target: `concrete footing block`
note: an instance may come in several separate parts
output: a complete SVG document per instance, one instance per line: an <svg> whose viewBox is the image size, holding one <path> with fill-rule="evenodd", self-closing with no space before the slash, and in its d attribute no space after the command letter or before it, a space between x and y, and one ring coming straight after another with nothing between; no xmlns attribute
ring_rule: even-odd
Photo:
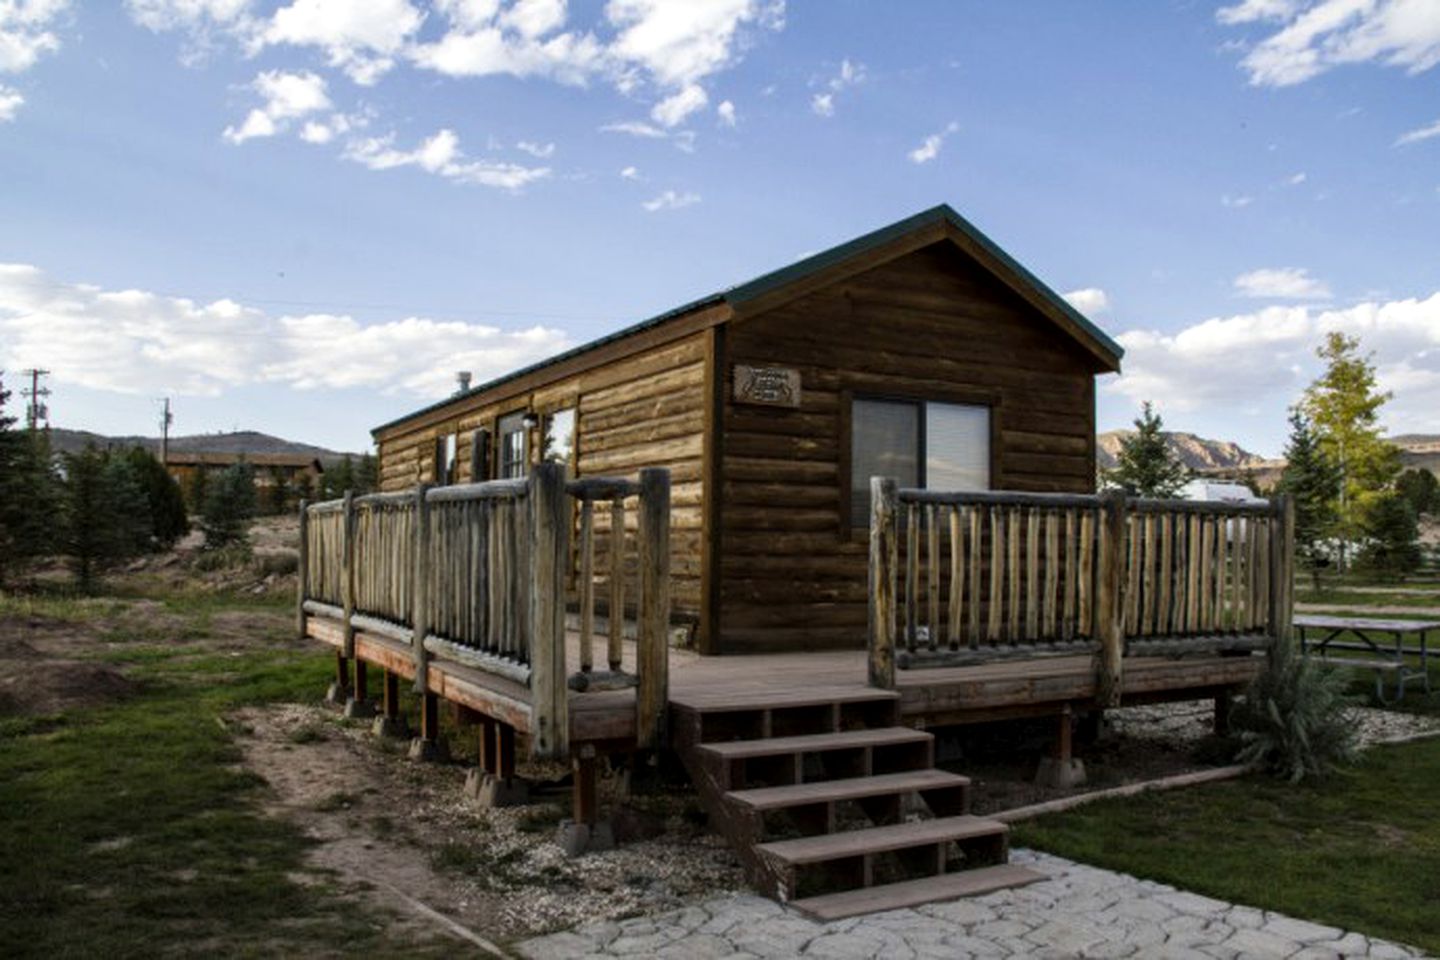
<svg viewBox="0 0 1440 960"><path fill-rule="evenodd" d="M1083 784L1086 780L1086 773L1083 760L1076 758L1065 760L1047 756L1041 759L1035 779L1036 784L1052 788L1065 789Z"/></svg>
<svg viewBox="0 0 1440 960"><path fill-rule="evenodd" d="M345 701L344 716L351 719L367 719L375 716L376 710L373 702L366 700L358 700L352 696Z"/></svg>
<svg viewBox="0 0 1440 960"><path fill-rule="evenodd" d="M474 799L481 808L509 807L528 804L530 798L529 783L515 776L507 780L479 770L473 769L468 772L464 789L466 796Z"/></svg>
<svg viewBox="0 0 1440 960"><path fill-rule="evenodd" d="M559 826L557 840L569 857L577 857L586 853L599 852L614 849L615 841L611 824L607 821L600 821L592 825L564 819Z"/></svg>
<svg viewBox="0 0 1440 960"><path fill-rule="evenodd" d="M371 729L374 736L398 739L408 738L410 733L408 724L403 716L393 718L382 715L374 718Z"/></svg>
<svg viewBox="0 0 1440 960"><path fill-rule="evenodd" d="M351 697L351 692L350 688L337 682L332 682L328 688L325 698L326 702L337 705L344 706Z"/></svg>
<svg viewBox="0 0 1440 960"><path fill-rule="evenodd" d="M427 740L419 736L411 740L408 755L410 760L420 762L442 762L448 759L447 751L441 742L434 740Z"/></svg>

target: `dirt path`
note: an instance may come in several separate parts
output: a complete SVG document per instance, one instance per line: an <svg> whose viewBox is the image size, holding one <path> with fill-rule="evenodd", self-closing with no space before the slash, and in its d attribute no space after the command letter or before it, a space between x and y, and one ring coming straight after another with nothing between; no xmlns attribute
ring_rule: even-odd
<svg viewBox="0 0 1440 960"><path fill-rule="evenodd" d="M326 707L290 704L240 711L230 720L247 767L266 779L272 794L266 812L295 821L317 843L309 855L316 866L333 873L343 890L402 915L401 923L434 934L437 923L396 891L489 940L500 941L591 921L617 919L674 907L715 891L744 889L739 867L724 842L687 817L684 805L662 797L650 806L657 838L637 841L611 851L570 860L555 841L560 809L555 803L500 810L480 810L463 794L464 766L414 763L405 757L404 744L374 739L364 723L345 721Z"/></svg>

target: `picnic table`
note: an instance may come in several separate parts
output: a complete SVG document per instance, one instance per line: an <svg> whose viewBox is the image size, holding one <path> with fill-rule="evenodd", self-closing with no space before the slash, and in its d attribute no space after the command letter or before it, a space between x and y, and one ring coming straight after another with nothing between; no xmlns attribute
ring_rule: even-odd
<svg viewBox="0 0 1440 960"><path fill-rule="evenodd" d="M1295 616L1293 623L1299 634L1302 652L1307 655L1317 656L1325 662L1338 665L1368 668L1375 671L1376 697L1382 703L1392 703L1404 698L1406 681L1420 679L1427 694L1431 692L1428 670L1428 632L1440 628L1440 621L1387 619L1314 615ZM1385 698L1383 678L1387 672L1396 676L1396 694L1393 701ZM1336 657L1331 655L1332 650L1373 654L1374 658ZM1405 636L1418 637L1418 648L1405 646ZM1411 665L1406 655L1419 657L1418 668ZM1357 639L1344 641L1337 639L1347 632ZM1318 639L1311 640L1310 632L1320 632Z"/></svg>

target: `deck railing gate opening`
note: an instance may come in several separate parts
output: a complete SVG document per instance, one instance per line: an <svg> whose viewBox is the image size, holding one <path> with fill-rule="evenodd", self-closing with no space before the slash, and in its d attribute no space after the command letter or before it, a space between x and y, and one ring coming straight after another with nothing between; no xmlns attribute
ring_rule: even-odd
<svg viewBox="0 0 1440 960"><path fill-rule="evenodd" d="M369 494L301 507L298 625L303 637L309 616L338 621L343 632L339 656L353 659L357 630L408 646L418 692L437 692L429 677L431 660L455 663L500 677L527 690L532 755L558 759L568 755L568 693L636 687L637 742L643 748L658 746L664 728L668 678L670 480L668 469L642 469L638 481L592 477L567 483L561 465L537 465L527 478ZM593 669L596 580L607 587L607 671ZM571 676L566 647L566 615L572 580L580 620L579 663ZM633 673L622 669L626 595L634 596L636 657ZM596 505L604 506L604 529L597 532ZM597 571L597 539L604 564ZM572 552L572 528L579 527Z"/></svg>
<svg viewBox="0 0 1440 960"><path fill-rule="evenodd" d="M873 477L869 575L869 674L872 685L893 689L896 668L967 665L1000 659L1094 654L1097 665L1097 700L1108 706L1118 702L1125 656L1171 656L1260 649L1290 636L1293 596L1293 509L1287 496L1251 504L1127 498L1121 491L1087 495L901 490L892 478Z"/></svg>

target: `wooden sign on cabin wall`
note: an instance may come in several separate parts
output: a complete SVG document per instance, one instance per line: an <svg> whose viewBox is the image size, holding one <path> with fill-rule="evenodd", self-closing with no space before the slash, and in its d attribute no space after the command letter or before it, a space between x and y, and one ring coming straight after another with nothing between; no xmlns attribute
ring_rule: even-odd
<svg viewBox="0 0 1440 960"><path fill-rule="evenodd" d="M764 367L736 364L734 368L733 400L738 403L795 408L800 407L801 395L801 382L799 372L791 368L775 367Z"/></svg>

